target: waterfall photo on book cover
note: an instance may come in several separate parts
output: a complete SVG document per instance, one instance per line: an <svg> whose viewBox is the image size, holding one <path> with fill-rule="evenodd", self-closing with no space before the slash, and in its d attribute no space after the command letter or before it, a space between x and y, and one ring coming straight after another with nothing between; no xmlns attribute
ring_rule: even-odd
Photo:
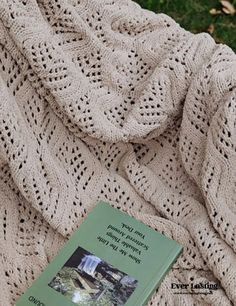
<svg viewBox="0 0 236 306"><path fill-rule="evenodd" d="M134 291L138 284L137 280L123 272L117 269L102 259L79 247L52 280L48 285L55 290L71 300L74 304L81 306L88 306L92 305L103 306L123 306Z"/></svg>

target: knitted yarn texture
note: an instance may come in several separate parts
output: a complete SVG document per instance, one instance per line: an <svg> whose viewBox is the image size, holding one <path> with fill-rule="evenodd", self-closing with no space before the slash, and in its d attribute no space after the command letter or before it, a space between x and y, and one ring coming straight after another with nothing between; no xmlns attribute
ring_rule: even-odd
<svg viewBox="0 0 236 306"><path fill-rule="evenodd" d="M39 275L99 200L103 200L125 211L153 228L174 239L184 246L183 253L151 299L148 305L186 305L236 305L236 110L236 56L230 48L224 45L217 45L207 33L195 35L186 31L165 14L156 14L141 9L138 5L127 0L0 0L0 228L0 306L11 306ZM209 294L202 290L195 294L188 287L189 294L174 294L171 283L218 284L218 289Z"/></svg>

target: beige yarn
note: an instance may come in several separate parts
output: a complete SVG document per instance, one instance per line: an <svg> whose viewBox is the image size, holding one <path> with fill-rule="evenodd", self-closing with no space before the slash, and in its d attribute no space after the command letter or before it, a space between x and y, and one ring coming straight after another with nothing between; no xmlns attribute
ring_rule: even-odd
<svg viewBox="0 0 236 306"><path fill-rule="evenodd" d="M126 0L0 0L0 7L0 169L0 306L13 305L18 298L32 283L79 225L98 200L104 200L127 212L182 244L185 250L150 301L149 305L236 305L236 236L236 56L231 49L223 45L217 45L208 34L194 35L182 29L168 16L149 12ZM171 282L186 283L212 282L219 283L221 287L210 294L191 294L175 295L171 287Z"/></svg>

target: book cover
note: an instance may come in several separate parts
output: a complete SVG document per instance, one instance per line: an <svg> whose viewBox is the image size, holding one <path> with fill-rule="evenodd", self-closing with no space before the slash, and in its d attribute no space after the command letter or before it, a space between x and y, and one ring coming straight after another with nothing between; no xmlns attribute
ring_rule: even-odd
<svg viewBox="0 0 236 306"><path fill-rule="evenodd" d="M150 297L181 252L182 248L178 243L159 233L125 213L103 202L99 202L57 255L33 284L17 302L15 306L78 306L140 306L145 305Z"/></svg>

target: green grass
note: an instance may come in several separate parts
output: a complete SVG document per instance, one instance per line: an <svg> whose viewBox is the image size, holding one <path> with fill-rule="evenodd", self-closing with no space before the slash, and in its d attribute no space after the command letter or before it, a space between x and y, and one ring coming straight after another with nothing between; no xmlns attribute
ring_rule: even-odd
<svg viewBox="0 0 236 306"><path fill-rule="evenodd" d="M151 10L157 13L161 12L166 14L170 16L178 22L181 26L190 31L194 33L206 32L210 24L214 24L214 31L212 35L215 40L220 43L224 43L228 45L235 51L236 49L236 14L232 15L227 15L223 13L217 16L213 16L209 13L210 9L215 8L220 10L222 7L218 0L134 0L138 3L144 8ZM231 2L236 8L236 0L231 0Z"/></svg>

